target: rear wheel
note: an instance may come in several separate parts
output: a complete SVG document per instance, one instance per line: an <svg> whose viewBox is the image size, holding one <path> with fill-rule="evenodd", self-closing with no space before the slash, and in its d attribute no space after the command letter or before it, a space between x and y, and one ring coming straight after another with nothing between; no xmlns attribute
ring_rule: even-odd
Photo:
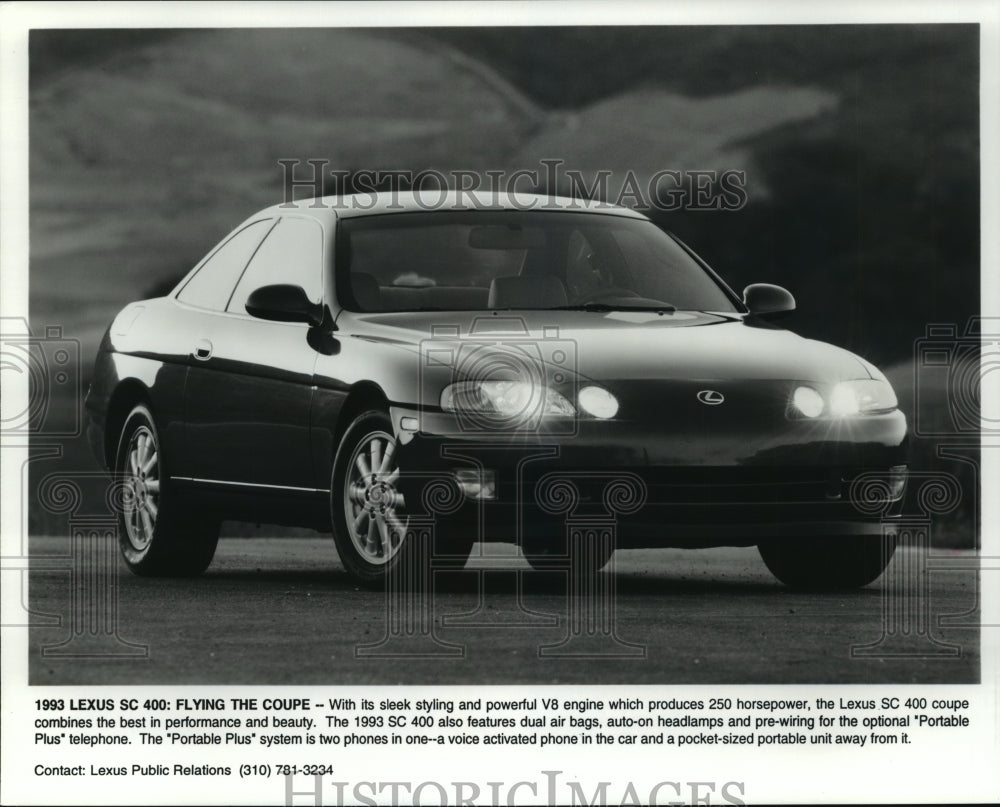
<svg viewBox="0 0 1000 807"><path fill-rule="evenodd" d="M118 514L120 549L127 565L134 573L144 576L194 576L200 574L210 565L216 549L219 531L219 522L201 513L179 495L170 484L155 423L150 410L144 405L138 405L130 413L123 426L115 463L116 478L124 485L121 509Z"/></svg>
<svg viewBox="0 0 1000 807"><path fill-rule="evenodd" d="M895 536L844 536L832 538L775 539L761 543L758 548L765 565L780 581L793 588L818 590L825 589L846 589L864 586L876 580L887 567L895 551L896 541Z"/></svg>
<svg viewBox="0 0 1000 807"><path fill-rule="evenodd" d="M360 582L369 586L380 586L388 573L404 563L417 577L407 583L418 585L427 582L432 568L460 568L466 562L474 542L474 532L461 520L443 515L434 519L430 529L431 540L427 546L418 543L427 532L413 529L408 537L406 532L413 527L403 489L412 490L414 486L406 483L396 455L396 442L388 414L373 409L359 415L345 432L334 462L331 490L331 516L336 547L346 571Z"/></svg>

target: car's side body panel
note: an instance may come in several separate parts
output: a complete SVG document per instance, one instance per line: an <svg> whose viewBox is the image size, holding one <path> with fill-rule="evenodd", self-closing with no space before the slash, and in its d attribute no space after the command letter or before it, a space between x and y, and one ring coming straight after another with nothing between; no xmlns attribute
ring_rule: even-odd
<svg viewBox="0 0 1000 807"><path fill-rule="evenodd" d="M106 333L99 348L91 388L86 401L89 418L88 435L95 456L106 467L112 467L118 439L117 431L133 405L141 401L147 402L157 420L161 433L162 449L171 462L181 463L184 451L184 397L191 347L187 334L195 321L189 312L178 312L172 301L159 298L127 306L115 319Z"/></svg>
<svg viewBox="0 0 1000 807"><path fill-rule="evenodd" d="M211 355L193 362L189 370L185 395L185 445L178 476L211 484L267 485L294 488L314 488L309 433L315 351L307 344L305 325L263 321L221 314L206 314L194 341L211 344Z"/></svg>

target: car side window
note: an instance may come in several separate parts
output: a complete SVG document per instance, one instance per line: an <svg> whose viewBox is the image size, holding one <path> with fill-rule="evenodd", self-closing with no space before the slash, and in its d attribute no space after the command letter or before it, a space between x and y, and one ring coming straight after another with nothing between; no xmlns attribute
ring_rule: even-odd
<svg viewBox="0 0 1000 807"><path fill-rule="evenodd" d="M322 299L322 229L316 221L299 218L283 218L268 235L251 260L237 286L227 307L228 312L246 314L245 303L250 294L257 289L270 284L288 284L302 287L311 301L319 303Z"/></svg>
<svg viewBox="0 0 1000 807"><path fill-rule="evenodd" d="M179 301L192 305L223 312L237 282L264 236L273 223L273 219L264 219L251 224L236 233L213 253L176 296Z"/></svg>

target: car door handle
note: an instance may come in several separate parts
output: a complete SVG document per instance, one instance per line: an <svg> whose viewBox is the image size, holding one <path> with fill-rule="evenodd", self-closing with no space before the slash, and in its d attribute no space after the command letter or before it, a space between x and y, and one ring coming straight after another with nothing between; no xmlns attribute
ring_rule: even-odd
<svg viewBox="0 0 1000 807"><path fill-rule="evenodd" d="M197 360L206 361L211 357L213 348L212 343L207 339L200 339L196 345L195 349L192 354Z"/></svg>

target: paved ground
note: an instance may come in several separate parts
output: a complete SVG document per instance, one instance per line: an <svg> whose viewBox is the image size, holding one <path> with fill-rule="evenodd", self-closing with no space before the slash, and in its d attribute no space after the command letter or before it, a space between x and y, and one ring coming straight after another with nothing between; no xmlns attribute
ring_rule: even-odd
<svg viewBox="0 0 1000 807"><path fill-rule="evenodd" d="M68 572L35 570L30 575L30 604L35 613L61 615L63 625L31 628L31 684L118 683L319 684L582 683L695 683L976 682L980 678L976 572L969 570L933 571L926 598L907 585L907 595L886 597L883 583L850 593L805 595L790 592L772 579L753 549L677 550L632 550L617 553L613 577L604 572L601 584L617 588L613 609L591 615L596 638L580 632L567 644L579 600L568 598L563 577L534 573L516 556L509 565L523 571L490 571L483 558L471 563L481 569L441 576L432 603L408 603L417 610L393 612L394 641L378 645L388 634L386 594L359 589L345 576L329 538L223 539L211 570L196 580L137 579L122 568L117 578L118 639L147 646L145 651L116 641L105 616L108 591L83 574L73 583ZM66 539L34 539L33 564L66 551ZM952 552L930 560L934 565L970 566L972 555ZM905 637L902 630L923 606L930 620ZM917 569L921 558L904 549L893 562ZM110 653L103 658L75 658L50 654L76 651ZM431 620L420 620L420 607L430 605ZM491 551L513 553L513 546L493 545ZM916 654L903 658L886 657L892 651ZM405 657L415 651L433 654L428 658ZM601 630L613 617L614 635ZM558 656L559 651L583 653L584 657Z"/></svg>

